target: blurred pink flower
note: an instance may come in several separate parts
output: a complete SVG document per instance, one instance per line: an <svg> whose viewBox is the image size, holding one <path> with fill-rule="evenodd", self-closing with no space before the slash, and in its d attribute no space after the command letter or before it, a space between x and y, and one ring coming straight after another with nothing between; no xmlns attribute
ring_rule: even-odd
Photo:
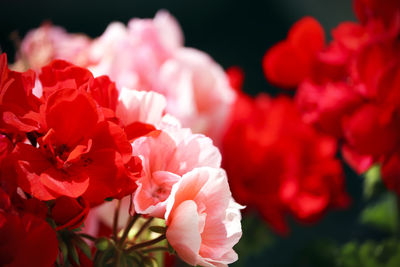
<svg viewBox="0 0 400 267"><path fill-rule="evenodd" d="M203 52L183 46L183 33L177 21L167 11L159 11L153 19L143 19L135 18L130 21L127 26L119 22L112 22L100 37L91 40L87 37L66 33L64 29L49 25L43 26L29 33L23 41L21 54L26 56L25 64L37 70L49 61L56 58L64 59L81 66L88 67L95 76L106 75L116 83L118 90L126 89L142 91L152 91L157 92L165 96L167 101L166 111L180 120L183 126L191 129L196 133L202 133L212 138L218 146L222 133L225 129L225 121L236 95L229 83L227 77L222 68L210 56ZM35 89L35 93L40 96L40 87ZM124 92L124 96L129 96L129 92Z"/></svg>
<svg viewBox="0 0 400 267"><path fill-rule="evenodd" d="M68 33L61 27L53 26L47 23L38 28L31 31L30 30L23 40L20 51L18 64L22 64L37 71L49 63L54 59L63 59L78 65L83 66L87 66L87 53L91 41L88 37L82 34L72 34Z"/></svg>
<svg viewBox="0 0 400 267"><path fill-rule="evenodd" d="M150 91L157 91L157 80L159 69L165 60L169 58L174 50L183 45L183 37L179 25L171 15L165 11L161 11L156 14L155 19L142 19L134 18L129 22L127 28L124 24L117 22L111 23L100 37L94 40L88 55L92 63L90 68L95 75L109 75L116 83L118 88L126 87L132 89Z"/></svg>
<svg viewBox="0 0 400 267"><path fill-rule="evenodd" d="M226 120L235 97L235 92L230 85L227 76L222 68L209 56L205 53L195 49L187 48L182 48L175 51L174 55L163 64L160 71L160 75L161 93L165 95L167 99L167 111L178 118L182 122L182 126L191 128L194 132L203 133L212 138L217 145L219 144L222 132L225 128Z"/></svg>

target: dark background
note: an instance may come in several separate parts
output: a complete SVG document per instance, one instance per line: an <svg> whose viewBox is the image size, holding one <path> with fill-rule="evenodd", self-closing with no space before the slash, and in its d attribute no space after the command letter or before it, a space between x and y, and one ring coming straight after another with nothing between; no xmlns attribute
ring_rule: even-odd
<svg viewBox="0 0 400 267"><path fill-rule="evenodd" d="M235 64L243 67L246 73L246 80L245 89L250 92L264 91L270 89L264 78L261 68L261 59L267 48L285 37L288 30L292 24L303 16L310 15L318 19L327 31L327 37L330 30L341 21L353 19L351 0L259 0L255 1L221 0L205 0L199 1L177 0L80 0L0 0L0 47L6 52L11 60L14 53L13 45L9 38L10 32L17 31L22 38L29 29L39 26L46 19L64 27L70 32L82 32L94 37L101 35L110 21L120 21L126 23L133 17L153 17L158 9L168 9L177 19L183 28L186 46L195 47L208 53L225 68Z"/></svg>
<svg viewBox="0 0 400 267"><path fill-rule="evenodd" d="M111 21L128 22L131 17L153 17L158 9L167 9L175 16L182 26L185 38L185 45L199 49L208 53L225 68L234 65L242 66L246 74L244 89L252 95L262 91L273 93L279 92L267 83L263 75L261 65L262 56L269 47L278 41L284 39L288 30L293 23L305 15L312 15L323 25L329 38L330 30L343 20L354 20L351 0L261 0L253 1L219 0L186 1L170 0L132 0L128 1L116 0L111 1L101 0L93 1L75 0L0 0L0 46L2 51L7 53L11 62L15 51L13 43L9 37L12 31L17 31L22 38L29 29L38 27L43 21L47 20L64 27L70 32L81 32L93 37L100 36ZM332 240L339 243L354 239L362 240L375 234L369 229L359 228L358 215L364 204L361 198L362 180L348 169L346 169L348 190L354 200L350 210L331 212L313 227L301 226L291 221L291 234L287 237L280 237L264 232L265 236L254 236L257 240L265 238L264 244L268 243L272 236L274 240L271 247L247 249L246 255L239 254L240 261L235 265L242 266L309 266L307 258L302 264L301 259L305 257L304 250L315 240ZM246 231L252 231L260 225L248 226Z"/></svg>

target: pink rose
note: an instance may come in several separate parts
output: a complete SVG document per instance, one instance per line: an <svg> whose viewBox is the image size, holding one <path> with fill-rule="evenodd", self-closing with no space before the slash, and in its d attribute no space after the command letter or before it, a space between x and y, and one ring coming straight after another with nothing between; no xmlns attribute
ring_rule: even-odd
<svg viewBox="0 0 400 267"><path fill-rule="evenodd" d="M237 255L232 248L238 241L242 234L240 222L241 218L240 209L245 208L238 204L232 199L225 171L215 168L202 167L185 174L180 181L173 186L171 194L167 201L167 209L165 214L167 226L166 236L168 241L184 261L194 266L198 265L205 266L225 266L237 260Z"/></svg>

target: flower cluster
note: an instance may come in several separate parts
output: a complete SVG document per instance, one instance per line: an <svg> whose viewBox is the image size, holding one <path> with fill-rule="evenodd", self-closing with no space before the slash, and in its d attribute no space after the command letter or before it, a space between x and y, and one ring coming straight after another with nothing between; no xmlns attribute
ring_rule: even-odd
<svg viewBox="0 0 400 267"><path fill-rule="evenodd" d="M251 98L243 92L244 73L240 67L231 67L225 71L205 53L183 45L183 34L176 20L165 11L159 11L153 19L133 19L126 25L116 22L111 23L102 35L96 38L66 32L63 28L47 24L29 32L22 41L14 64L9 69L5 53L0 56L0 231L5 238L0 241L0 262L19 267L35 261L36 266L68 265L97 266L151 265L168 251L191 265L212 266L225 266L237 260L237 255L232 248L241 238L241 206L235 200L260 213L263 219L279 234L288 234L287 216L306 224L317 222L328 210L347 208L351 202L346 190L344 172L337 151L357 173L365 173L373 164L380 164L386 186L400 194L400 53L400 1L354 0L354 6L359 22L344 22L332 31L332 41L326 42L324 29L314 18L306 17L294 24L286 38L269 49L263 59L262 66L268 82L285 89L284 94L273 97L263 93ZM36 252L39 247L46 255Z"/></svg>
<svg viewBox="0 0 400 267"><path fill-rule="evenodd" d="M182 127L177 119L165 113L166 99L156 92L143 92L125 88L118 90L116 84L106 76L95 77L88 69L76 66L63 60L54 60L37 71L38 78L32 70L21 73L8 69L6 54L1 54L0 61L1 156L0 161L0 231L2 238L0 249L0 261L7 266L46 266L74 264L103 266L116 265L123 261L127 263L141 262L150 266L154 251L167 251L167 246L153 247L156 243L167 241L180 258L192 265L223 266L236 260L237 256L232 247L241 238L240 211L243 207L236 203L231 195L225 171L220 167L221 155L209 138ZM131 215L125 230L118 227L119 206L116 212L113 235L102 238L90 236L82 228L84 222L86 230L90 230L90 222L85 223L89 212L109 199L133 199L129 207L120 211ZM163 226L149 228L160 235L154 239L148 240L139 237L149 224L144 223L141 230L131 237L130 231L140 216L165 220ZM93 258L85 238L95 241Z"/></svg>
<svg viewBox="0 0 400 267"><path fill-rule="evenodd" d="M319 133L309 125L303 122L294 102L289 97L281 96L273 98L265 94L260 94L254 99L239 92L222 144L223 164L228 173L233 193L238 200L251 208L257 209L265 220L279 233L287 233L288 229L285 220L286 214L291 214L300 222L308 223L316 221L330 208L346 208L349 203L349 198L345 191L343 171L339 160L335 159L336 149L336 142L333 138ZM242 83L243 75L238 68L230 68L227 72L231 79L233 85L239 89Z"/></svg>
<svg viewBox="0 0 400 267"><path fill-rule="evenodd" d="M324 32L321 26L315 19L307 17L297 22L290 30L287 39L277 44L266 53L263 62L264 70L268 79L273 83L284 88L297 88L295 99L304 120L329 135L341 141L342 155L350 166L359 173L363 173L375 163L382 165L382 177L388 188L400 193L399 181L400 167L399 143L400 139L400 104L399 100L400 46L400 2L395 0L383 1L354 0L354 8L359 22L343 22L332 31L333 40L327 44L324 39Z"/></svg>
<svg viewBox="0 0 400 267"><path fill-rule="evenodd" d="M174 126L175 122L161 121L156 115L165 107L166 111L178 118L184 127L190 127L192 131L209 136L223 151L223 166L227 170L234 197L251 209L256 208L273 228L282 234L288 231L285 221L286 214L292 214L301 222L315 222L330 208L346 207L349 201L344 189L343 172L338 160L334 158L337 146L335 140L319 133L303 122L291 100L287 98L273 99L263 95L253 100L241 91L243 80L241 70L237 68L229 69L226 74L207 54L197 50L184 47L182 32L174 18L162 10L152 19L132 19L127 26L116 22L110 24L101 36L94 39L66 32L60 28L46 24L28 33L22 42L15 67L29 66L37 70L46 62L58 57L90 69L96 75L107 75L116 81L120 100L127 105L133 104L130 95L135 94L142 99L151 90L163 95L167 101L158 103L159 110L147 114L148 123L164 130L159 134L139 136L149 128L141 128L132 143L133 155L140 158L143 164L143 175L137 181L138 188L133 200L136 211L154 216L162 216L166 211L166 202L175 182L196 168L205 167L219 168L221 160L218 150L211 145L211 141L203 136L193 135L189 130ZM127 124L137 121L139 117L122 106L116 109L121 121ZM62 48L67 45L72 46L68 53ZM196 160L188 160L188 150ZM158 151L161 147L166 155L160 156ZM130 126L124 129L139 130ZM318 44L310 53L319 48ZM292 47L285 50L293 51ZM283 80L290 81L286 76ZM106 217L100 212L100 217Z"/></svg>
<svg viewBox="0 0 400 267"><path fill-rule="evenodd" d="M221 137L230 108L235 98L235 94L231 87L222 68L217 64L205 53L195 49L183 47L183 34L176 20L168 13L160 10L153 19L143 19L133 18L126 26L118 22L111 23L100 37L93 39L80 35L67 33L61 28L47 24L29 32L22 42L19 55L20 60L15 64L19 67L27 66L37 70L53 59L60 58L91 70L95 76L102 75L107 75L116 82L117 88L127 88L142 91L155 91L165 96L167 100L166 111L178 118L184 126L191 128L194 132L206 134L218 143Z"/></svg>

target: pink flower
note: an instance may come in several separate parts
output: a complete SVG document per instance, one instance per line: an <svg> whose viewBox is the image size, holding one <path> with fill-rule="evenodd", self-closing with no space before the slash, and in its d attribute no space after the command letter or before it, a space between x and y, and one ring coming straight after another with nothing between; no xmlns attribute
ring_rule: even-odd
<svg viewBox="0 0 400 267"><path fill-rule="evenodd" d="M138 156L142 159L143 169L144 174L138 181L138 188L134 196L134 203L135 211L139 213L160 217L164 216L166 201L170 194L173 185L180 180L183 175L197 167L207 166L216 168L220 167L221 161L221 156L218 149L212 144L212 140L200 134L193 134L190 129L180 128L173 125L165 124L163 131L156 131L146 136L138 138L132 143L133 155Z"/></svg>
<svg viewBox="0 0 400 267"><path fill-rule="evenodd" d="M123 124L128 125L134 122L139 122L151 124L155 125L160 122L166 106L166 102L165 97L157 93L153 92L148 92L132 90L123 87L119 94L118 103L116 109L116 114Z"/></svg>
<svg viewBox="0 0 400 267"><path fill-rule="evenodd" d="M108 75L116 84L119 91L123 88L132 90L157 92L165 96L167 101L166 111L179 119L184 127L190 128L197 133L202 133L212 138L216 144L220 143L221 134L225 129L225 121L236 95L229 83L226 75L221 67L208 55L200 51L183 47L183 33L177 21L167 11L159 11L153 19L132 19L127 26L118 22L111 23L100 37L92 40L86 37L66 33L62 28L50 26L44 26L30 33L23 41L22 55L27 54L26 59L30 65L37 69L56 57L65 59L75 64L89 68L95 77L102 75ZM34 93L40 96L41 89L36 85ZM71 50L65 49L70 46Z"/></svg>
<svg viewBox="0 0 400 267"><path fill-rule="evenodd" d="M171 194L167 201L167 209L165 214L167 226L166 236L168 241L176 251L180 258L191 265L212 266L225 266L237 260L237 255L232 248L238 241L242 234L240 222L241 218L240 209L245 208L238 204L232 199L227 180L226 174L222 169L202 167L185 174L180 181L173 186Z"/></svg>
<svg viewBox="0 0 400 267"><path fill-rule="evenodd" d="M40 27L29 32L24 39L21 45L21 59L23 64L27 64L28 67L38 71L42 67L55 59L63 59L74 63L81 66L85 66L87 63L87 50L90 44L90 39L86 36L82 34L73 34L67 33L62 27L53 26L50 24L45 24Z"/></svg>
<svg viewBox="0 0 400 267"><path fill-rule="evenodd" d="M133 19L128 23L128 27L118 22L111 23L101 37L94 40L89 53L89 57L92 63L90 68L95 75L109 75L116 83L118 88L126 87L130 89L150 91L151 90L157 91L157 79L160 66L171 56L173 50L183 45L183 37L179 25L171 15L165 11L161 11L156 14L155 19Z"/></svg>
<svg viewBox="0 0 400 267"><path fill-rule="evenodd" d="M174 52L174 56L164 63L160 71L160 75L161 93L165 95L167 99L167 111L179 119L184 127L189 127L195 132L204 134L211 137L218 144L221 137L221 133L225 128L225 123L226 119L236 95L229 83L228 78L223 69L206 54L198 50L187 48L182 48Z"/></svg>

